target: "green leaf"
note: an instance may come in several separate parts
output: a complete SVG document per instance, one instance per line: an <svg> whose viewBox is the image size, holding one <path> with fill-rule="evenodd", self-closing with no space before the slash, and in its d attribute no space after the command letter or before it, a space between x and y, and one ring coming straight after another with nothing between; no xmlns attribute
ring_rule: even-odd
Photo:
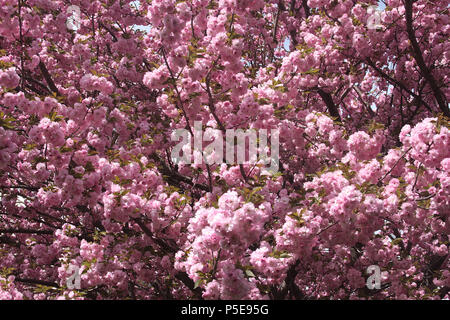
<svg viewBox="0 0 450 320"><path fill-rule="evenodd" d="M194 285L194 289L198 288L202 283L203 281L203 279L200 279L196 281Z"/></svg>
<svg viewBox="0 0 450 320"><path fill-rule="evenodd" d="M64 146L62 147L58 150L62 153L65 153L73 151L73 150L72 148L67 146Z"/></svg>
<svg viewBox="0 0 450 320"><path fill-rule="evenodd" d="M246 269L248 270L245 270L245 274L249 277L255 277L255 275L250 269Z"/></svg>

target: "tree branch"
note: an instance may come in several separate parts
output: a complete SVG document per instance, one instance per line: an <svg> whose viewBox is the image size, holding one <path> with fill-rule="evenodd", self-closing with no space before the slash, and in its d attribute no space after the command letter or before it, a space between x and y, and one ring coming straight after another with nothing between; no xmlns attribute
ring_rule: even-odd
<svg viewBox="0 0 450 320"><path fill-rule="evenodd" d="M423 100L421 96L417 95L404 85L404 84L388 75L375 65L375 63L369 58L366 60L369 66L370 66L376 71L380 74L380 76L392 83L392 84L397 86L405 91L410 95L417 99L420 102L431 112L432 112L432 110L430 106Z"/></svg>
<svg viewBox="0 0 450 320"><path fill-rule="evenodd" d="M177 249L171 247L161 239L156 238L153 234L145 225L139 218L134 220L148 237L149 237L159 246L165 251L172 254L176 253ZM175 273L175 277L188 287L196 296L197 298L202 299L202 289L198 287L195 289L195 284L192 279L190 279L186 272L179 272Z"/></svg>
<svg viewBox="0 0 450 320"><path fill-rule="evenodd" d="M436 100L442 112L448 117L450 117L450 111L447 104L445 96L438 86L436 81L430 70L426 65L419 45L417 41L413 27L413 0L405 0L405 10L406 24L408 36L412 47L413 48L412 53L422 74L430 85L433 92Z"/></svg>
<svg viewBox="0 0 450 320"><path fill-rule="evenodd" d="M318 89L318 92L322 99L325 103L331 116L335 118L339 121L341 121L341 117L340 117L338 109L333 100L332 96L328 93L321 89Z"/></svg>
<svg viewBox="0 0 450 320"><path fill-rule="evenodd" d="M20 229L0 229L0 234L11 234L15 233L30 234L45 234L50 235L54 233L53 231L49 230L36 230L24 229L18 228Z"/></svg>
<svg viewBox="0 0 450 320"><path fill-rule="evenodd" d="M41 60L39 63L39 67L41 71L41 72L45 79L48 85L52 92L53 92L57 95L60 96L60 94L52 78L45 65Z"/></svg>
<svg viewBox="0 0 450 320"><path fill-rule="evenodd" d="M41 285L48 286L52 287L59 288L59 286L57 283L41 280L34 279L20 278L15 278L14 281L34 285Z"/></svg>

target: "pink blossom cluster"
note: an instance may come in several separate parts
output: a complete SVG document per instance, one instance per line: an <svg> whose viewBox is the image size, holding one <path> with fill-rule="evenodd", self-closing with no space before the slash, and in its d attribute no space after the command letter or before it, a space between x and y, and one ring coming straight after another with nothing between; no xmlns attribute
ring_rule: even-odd
<svg viewBox="0 0 450 320"><path fill-rule="evenodd" d="M112 83L105 78L103 77L95 76L97 75L85 74L80 80L80 87L88 91L99 91L106 95L110 95L114 90L114 87Z"/></svg>
<svg viewBox="0 0 450 320"><path fill-rule="evenodd" d="M8 68L10 69L0 71L0 86L8 88L14 88L18 86L20 81L20 77L17 74L14 68Z"/></svg>

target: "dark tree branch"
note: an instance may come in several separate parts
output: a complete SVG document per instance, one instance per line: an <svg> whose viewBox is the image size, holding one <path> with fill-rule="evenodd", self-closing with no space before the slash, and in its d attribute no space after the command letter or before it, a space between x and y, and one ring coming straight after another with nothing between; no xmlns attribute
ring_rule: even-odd
<svg viewBox="0 0 450 320"><path fill-rule="evenodd" d="M300 263L300 260L297 260L288 270L287 275L285 280L287 289L292 297L298 300L302 300L306 298L305 297L304 294L303 294L295 283L295 280L298 273L297 268Z"/></svg>
<svg viewBox="0 0 450 320"><path fill-rule="evenodd" d="M39 63L39 67L41 71L41 72L45 79L48 85L52 92L59 96L60 95L59 91L56 86L52 78L45 65L41 60Z"/></svg>
<svg viewBox="0 0 450 320"><path fill-rule="evenodd" d="M17 185L19 186L0 186L0 189L23 189L31 191L37 191L40 189L37 187L21 185Z"/></svg>
<svg viewBox="0 0 450 320"><path fill-rule="evenodd" d="M154 236L153 234L147 227L143 222L143 221L139 219L135 219L134 221L136 222L145 234L149 237L161 248L167 253L176 253L178 249L170 247L167 243L160 239Z"/></svg>
<svg viewBox="0 0 450 320"><path fill-rule="evenodd" d="M413 0L405 0L405 11L407 31L408 35L412 48L412 53L422 74L425 78L429 84L434 94L436 100L442 112L448 117L450 117L450 111L445 96L438 86L436 81L429 68L427 67L423 57L422 52L415 36L415 33L413 27Z"/></svg>
<svg viewBox="0 0 450 320"><path fill-rule="evenodd" d="M15 247L20 248L21 244L16 241L12 239L5 236L0 236L0 244L6 244Z"/></svg>
<svg viewBox="0 0 450 320"><path fill-rule="evenodd" d="M104 22L99 21L98 23L100 27L104 28L112 37L113 42L117 42L118 41L117 36L113 33L111 29L106 26L106 25L102 23Z"/></svg>
<svg viewBox="0 0 450 320"><path fill-rule="evenodd" d="M302 0L302 5L305 12L306 17L307 19L310 15L310 9L308 5L307 0Z"/></svg>
<svg viewBox="0 0 450 320"><path fill-rule="evenodd" d="M41 285L48 286L52 287L59 288L59 285L56 283L48 281L34 279L20 278L15 278L14 281L32 285Z"/></svg>
<svg viewBox="0 0 450 320"><path fill-rule="evenodd" d="M318 92L322 99L326 105L328 110L332 117L336 118L339 121L341 121L341 118L338 109L333 100L332 96L328 93L321 89L318 89Z"/></svg>
<svg viewBox="0 0 450 320"><path fill-rule="evenodd" d="M405 91L410 95L416 99L421 103L431 112L432 112L432 110L430 106L423 100L421 96L416 94L409 89L404 84L388 75L375 65L375 63L369 58L365 61L367 61L368 65L372 67L373 69L379 73L381 77L387 80L392 83L392 84L397 86Z"/></svg>
<svg viewBox="0 0 450 320"><path fill-rule="evenodd" d="M175 277L188 287L196 296L198 299L202 299L202 294L203 292L201 288L199 287L195 288L195 284L193 280L189 278L189 276L184 272L179 272L175 274Z"/></svg>
<svg viewBox="0 0 450 320"><path fill-rule="evenodd" d="M0 234L12 234L16 233L29 234L38 234L45 235L43 234L49 235L53 234L53 231L49 230L38 230L22 229L18 228L20 229L0 229Z"/></svg>
<svg viewBox="0 0 450 320"><path fill-rule="evenodd" d="M155 154L151 156L159 163L160 167L158 168L161 174L167 177L167 181L170 185L179 186L179 183L185 183L190 185L195 188L197 188L204 191L210 191L210 188L206 185L195 183L189 178L181 175L177 172L173 171Z"/></svg>
<svg viewBox="0 0 450 320"><path fill-rule="evenodd" d="M289 268L284 282L280 289L278 286L272 286L271 294L274 300L284 300L288 295L292 298L299 300L305 300L305 295L303 294L295 283L295 280L298 273L297 268L300 263L300 261L298 258Z"/></svg>
<svg viewBox="0 0 450 320"><path fill-rule="evenodd" d="M135 219L135 221L147 236L151 238L158 246L162 248L165 252L173 254L177 252L177 249L170 246L162 240L154 236L154 235L146 226L140 219ZM196 288L194 283L185 272L179 272L175 274L175 277L188 287L196 296L197 298L202 299L202 290L198 287Z"/></svg>

